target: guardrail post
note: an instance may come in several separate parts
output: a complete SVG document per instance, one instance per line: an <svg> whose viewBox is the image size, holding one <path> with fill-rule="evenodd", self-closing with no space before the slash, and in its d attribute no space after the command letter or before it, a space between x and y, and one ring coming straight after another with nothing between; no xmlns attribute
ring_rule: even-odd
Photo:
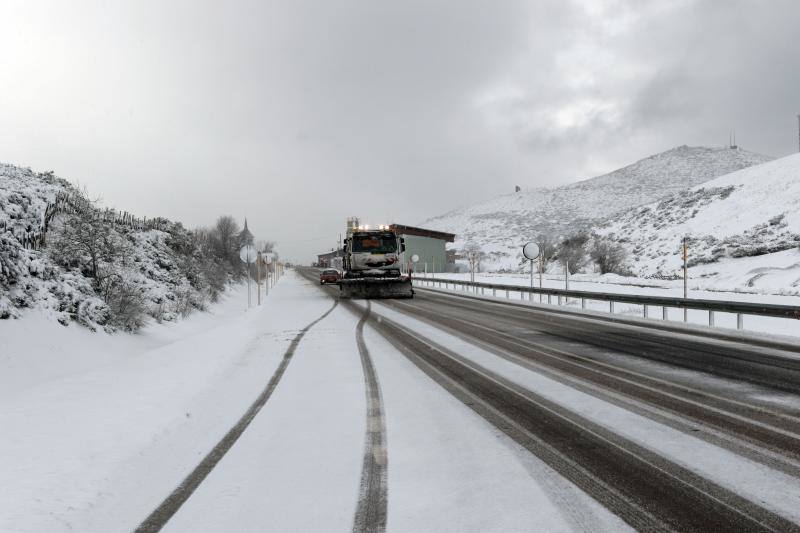
<svg viewBox="0 0 800 533"><path fill-rule="evenodd" d="M510 297L509 291L510 290L506 289L506 298L509 299Z"/></svg>
<svg viewBox="0 0 800 533"><path fill-rule="evenodd" d="M524 292L520 290L520 300L524 300L524 294L525 294Z"/></svg>
<svg viewBox="0 0 800 533"><path fill-rule="evenodd" d="M496 290L494 287L492 290L492 296L495 297L496 297Z"/></svg>
<svg viewBox="0 0 800 533"><path fill-rule="evenodd" d="M649 305L645 304L643 306L643 316L644 318L648 318L649 316L648 310L648 306Z"/></svg>
<svg viewBox="0 0 800 533"><path fill-rule="evenodd" d="M741 313L737 313L737 329L741 330L742 328L743 330L743 314Z"/></svg>
<svg viewBox="0 0 800 533"><path fill-rule="evenodd" d="M662 306L662 319L666 321L668 320L668 307L664 306Z"/></svg>
<svg viewBox="0 0 800 533"><path fill-rule="evenodd" d="M614 301L609 301L609 311L612 315L614 312Z"/></svg>
<svg viewBox="0 0 800 533"><path fill-rule="evenodd" d="M551 296L550 294L546 295L548 296L548 304L552 304Z"/></svg>
<svg viewBox="0 0 800 533"><path fill-rule="evenodd" d="M483 285L481 288L481 295L484 295L485 294Z"/></svg>
<svg viewBox="0 0 800 533"><path fill-rule="evenodd" d="M586 300L585 298L581 298L581 307L582 309L586 309Z"/></svg>
<svg viewBox="0 0 800 533"><path fill-rule="evenodd" d="M562 302L562 298L561 295L558 295L558 299L557 301L559 306L560 306Z"/></svg>
<svg viewBox="0 0 800 533"><path fill-rule="evenodd" d="M709 310L708 313L708 324L713 327L715 325L714 312L713 310Z"/></svg>

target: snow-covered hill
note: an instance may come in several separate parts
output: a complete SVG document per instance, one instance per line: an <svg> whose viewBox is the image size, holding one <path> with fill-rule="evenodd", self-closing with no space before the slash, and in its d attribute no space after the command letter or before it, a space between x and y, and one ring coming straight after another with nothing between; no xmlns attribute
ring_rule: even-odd
<svg viewBox="0 0 800 533"><path fill-rule="evenodd" d="M520 247L540 234L548 234L555 238L582 228L588 228L603 222L616 213L666 197L673 193L737 170L770 161L770 157L738 149L681 146L647 158L605 175L556 188L541 188L500 196L479 204L455 210L422 222L422 226L457 234L456 248L460 249L467 243L478 243L490 257L483 266L493 269L516 269L521 258Z"/></svg>
<svg viewBox="0 0 800 533"><path fill-rule="evenodd" d="M689 237L689 266L709 264L704 275L711 276L724 274L725 268L710 265L731 258L761 256L764 260L748 269L751 284L775 267L782 271L793 271L792 282L795 288L800 280L800 264L771 264L768 255L800 246L800 153L731 173L669 196L657 202L633 209L595 230L623 244L630 252L630 260L635 273L641 276L668 277L678 276L682 261L679 246L684 235Z"/></svg>
<svg viewBox="0 0 800 533"><path fill-rule="evenodd" d="M142 221L128 214L97 208L67 181L48 173L37 173L28 168L0 164L0 319L19 317L24 309L39 308L65 325L74 320L93 329L137 329L146 315L162 320L171 320L196 308L201 308L224 287L226 272L200 252L197 236L178 223L160 219Z"/></svg>

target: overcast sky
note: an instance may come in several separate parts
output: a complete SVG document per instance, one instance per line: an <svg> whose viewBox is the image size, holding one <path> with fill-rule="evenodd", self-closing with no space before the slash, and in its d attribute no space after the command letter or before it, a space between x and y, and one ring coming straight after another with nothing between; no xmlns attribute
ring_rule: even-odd
<svg viewBox="0 0 800 533"><path fill-rule="evenodd" d="M797 115L800 111L800 2L795 0L521 1L350 0L222 1L0 1L0 161L47 170L85 186L105 204L146 216L166 216L191 226L208 225L221 213L247 218L257 238L275 240L284 256L309 261L316 252L332 248L349 215L359 215L364 222L416 224L428 217L521 187L558 185L597 175L678 145L724 145L733 126L743 148L779 157L797 151Z"/></svg>

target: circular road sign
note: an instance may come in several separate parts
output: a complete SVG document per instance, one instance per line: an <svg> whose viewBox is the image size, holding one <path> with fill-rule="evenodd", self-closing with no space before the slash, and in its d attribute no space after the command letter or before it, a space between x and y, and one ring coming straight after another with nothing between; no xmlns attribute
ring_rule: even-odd
<svg viewBox="0 0 800 533"><path fill-rule="evenodd" d="M411 259L412 263L416 263L418 262L420 258L419 255L415 254L414 253L411 257Z"/></svg>
<svg viewBox="0 0 800 533"><path fill-rule="evenodd" d="M246 263L251 263L255 260L256 256L255 248L251 245L245 245L240 249L239 256L242 261Z"/></svg>
<svg viewBox="0 0 800 533"><path fill-rule="evenodd" d="M539 257L540 251L538 245L532 242L529 242L523 246L523 254L528 260L533 260Z"/></svg>

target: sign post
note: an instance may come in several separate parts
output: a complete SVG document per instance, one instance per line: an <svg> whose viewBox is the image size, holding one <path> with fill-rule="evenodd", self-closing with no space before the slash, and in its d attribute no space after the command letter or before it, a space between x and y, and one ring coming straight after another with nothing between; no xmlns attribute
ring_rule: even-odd
<svg viewBox="0 0 800 533"><path fill-rule="evenodd" d="M240 258L247 266L247 274L248 296L248 308L250 308L252 304L251 301L251 285L250 266L256 257L255 249L252 245L248 244L241 248L239 254Z"/></svg>
<svg viewBox="0 0 800 533"><path fill-rule="evenodd" d="M686 299L688 298L688 263L687 265L688 257L688 236L684 235L682 242L682 248L683 270L683 298ZM684 322L688 322L688 309L684 306Z"/></svg>
<svg viewBox="0 0 800 533"><path fill-rule="evenodd" d="M530 287L534 288L534 268L533 263L535 259L539 258L540 289L541 287L541 260L539 247L536 243L530 242L523 246L523 254L530 262ZM532 300L532 292L528 300Z"/></svg>
<svg viewBox="0 0 800 533"><path fill-rule="evenodd" d="M261 294L260 290L261 286L261 269L263 262L263 258L261 252L259 251L256 258L256 275L257 291L256 289L257 295L257 305L261 306Z"/></svg>
<svg viewBox="0 0 800 533"><path fill-rule="evenodd" d="M272 253L265 253L264 257L266 265L266 272L265 291L265 295L268 296L271 282L271 272L270 272L272 261Z"/></svg>

